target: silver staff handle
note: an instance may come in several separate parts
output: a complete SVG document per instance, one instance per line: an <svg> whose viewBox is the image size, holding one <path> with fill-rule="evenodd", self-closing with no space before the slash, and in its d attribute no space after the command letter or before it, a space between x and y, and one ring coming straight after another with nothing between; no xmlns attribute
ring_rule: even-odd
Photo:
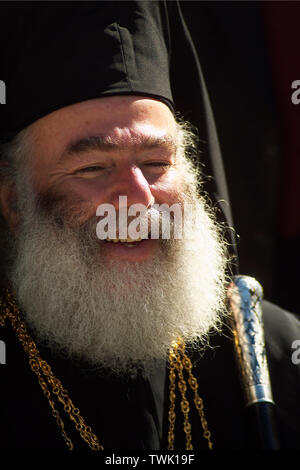
<svg viewBox="0 0 300 470"><path fill-rule="evenodd" d="M228 290L228 295L230 307L232 313L234 342L236 355L241 375L242 384L245 394L245 404L251 417L252 425L254 421L258 440L258 444L261 449L275 450L279 448L276 425L275 408L272 392L265 345L263 317L261 303L263 296L263 291L262 287L257 280L249 276L239 275L233 278Z"/></svg>

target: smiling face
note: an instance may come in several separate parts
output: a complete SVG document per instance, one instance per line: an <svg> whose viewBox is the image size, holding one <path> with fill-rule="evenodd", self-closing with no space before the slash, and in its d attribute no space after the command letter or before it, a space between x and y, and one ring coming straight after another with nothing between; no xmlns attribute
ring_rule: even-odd
<svg viewBox="0 0 300 470"><path fill-rule="evenodd" d="M36 122L21 136L16 181L16 204L9 204L9 185L1 185L1 203L3 212L11 228L15 227L16 243L11 249L12 257L9 278L26 319L38 342L48 343L53 351L78 357L97 367L102 367L119 374L151 370L156 361L166 359L171 342L180 337L191 343L206 340L209 331L217 325L224 310L226 275L226 249L212 211L198 192L196 175L184 151L183 127L177 124L168 108L158 101L134 97L112 97L80 103L52 113ZM191 203L200 226L190 226L186 237L179 240L146 239L129 246L123 243L109 243L96 238L96 211L100 204L111 204L119 211L119 196L126 196L128 206L139 203L149 209L155 204Z"/></svg>
<svg viewBox="0 0 300 470"><path fill-rule="evenodd" d="M119 196L127 196L127 205L142 204L149 209L154 203L171 205L179 200L181 191L180 178L176 160L177 140L177 128L172 113L163 103L148 98L126 97L109 97L85 102L64 108L41 119L31 126L34 149L30 162L33 185L44 206L62 204L71 216L70 225L80 225L95 216L97 207L101 204L110 204L119 212ZM111 257L135 260L148 258L153 253L157 244L157 240L145 240L134 245L134 250L120 243L108 244L105 248Z"/></svg>

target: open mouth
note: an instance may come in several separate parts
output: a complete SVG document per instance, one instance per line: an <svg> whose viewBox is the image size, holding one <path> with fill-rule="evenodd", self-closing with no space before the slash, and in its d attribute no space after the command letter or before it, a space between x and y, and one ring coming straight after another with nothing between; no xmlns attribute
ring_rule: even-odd
<svg viewBox="0 0 300 470"><path fill-rule="evenodd" d="M110 259L116 258L119 261L123 260L138 261L142 261L147 259L154 255L157 249L159 240L148 238L132 238L128 237L126 238L109 238L102 240L104 251L109 258Z"/></svg>
<svg viewBox="0 0 300 470"><path fill-rule="evenodd" d="M140 244L146 240L148 240L148 238L141 238L133 239L129 237L125 238L127 239L117 238L112 239L108 238L103 242L117 244L122 244L122 246L125 246L131 248L136 246Z"/></svg>
<svg viewBox="0 0 300 470"><path fill-rule="evenodd" d="M122 244L122 246L125 246L131 248L137 246L149 238L144 238L132 239L129 237L130 238L122 239L119 238L113 239L108 238L103 242L117 244Z"/></svg>

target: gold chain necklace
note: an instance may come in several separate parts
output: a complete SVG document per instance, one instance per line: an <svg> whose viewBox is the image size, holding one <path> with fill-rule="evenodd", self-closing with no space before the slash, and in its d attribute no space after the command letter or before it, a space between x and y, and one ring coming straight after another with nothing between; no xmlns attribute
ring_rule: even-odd
<svg viewBox="0 0 300 470"><path fill-rule="evenodd" d="M29 358L29 364L31 369L37 376L40 385L47 399L52 410L52 414L55 419L58 426L69 450L73 450L74 446L71 440L66 433L64 425L59 413L51 396L51 390L54 397L62 404L64 409L68 414L76 429L80 434L81 438L87 443L92 450L104 450L99 442L97 437L92 431L90 427L86 425L85 420L81 417L79 409L75 407L67 392L63 387L60 381L56 378L47 362L43 360L38 350L36 345L27 332L26 326L20 317L19 310L13 297L9 290L6 290L6 301L0 303L3 312L0 318L0 325L4 326L6 317L9 319L16 334Z"/></svg>
<svg viewBox="0 0 300 470"><path fill-rule="evenodd" d="M183 374L184 368L188 374L188 382L194 394L194 403L199 415L202 425L204 438L207 439L209 451L213 449L213 445L211 439L211 434L208 428L208 424L205 418L203 401L198 394L198 383L196 378L192 373L192 365L191 361L185 352L185 343L180 337L178 340L173 342L170 349L169 356L170 369L169 376L169 400L170 398L169 415L168 450L174 450L174 442L175 438L174 431L176 416L175 409L176 391L176 370L178 375L178 387L181 394L181 401L180 405L184 418L184 426L183 426L186 437L186 450L193 450L191 430L191 425L189 421L189 416L190 406L186 397L187 385Z"/></svg>
<svg viewBox="0 0 300 470"><path fill-rule="evenodd" d="M98 438L87 424L80 414L79 409L75 407L67 392L63 387L61 383L55 376L47 362L43 360L39 352L35 343L28 333L25 325L20 316L19 310L14 297L8 289L5 289L5 295L0 300L0 326L5 326L5 320L9 319L13 329L22 345L25 352L28 356L30 368L36 375L43 392L48 401L57 424L69 450L73 450L74 446L71 440L66 433L64 423L56 407L53 398L60 402L74 424L81 437L88 445L93 450L105 450L99 442ZM184 418L184 431L186 435L186 450L193 450L191 431L191 426L188 415L190 410L189 402L186 397L187 385L183 375L184 368L189 374L188 382L194 393L194 403L200 417L203 429L203 436L208 440L208 448L212 450L211 434L208 428L207 422L204 415L203 402L198 393L198 385L197 380L192 373L192 364L185 352L185 345L183 339L177 341L172 343L169 354L170 369L169 376L170 383L169 388L169 395L170 403L168 416L169 420L168 443L168 450L174 450L174 446L175 436L174 431L176 416L175 410L176 392L176 370L178 375L178 385L181 395L181 408Z"/></svg>

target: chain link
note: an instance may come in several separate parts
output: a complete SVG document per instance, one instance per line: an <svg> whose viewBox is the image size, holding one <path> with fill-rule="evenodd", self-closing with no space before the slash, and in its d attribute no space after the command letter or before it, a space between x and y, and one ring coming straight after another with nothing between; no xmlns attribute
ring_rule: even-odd
<svg viewBox="0 0 300 470"><path fill-rule="evenodd" d="M176 356L171 350L169 354L170 369L169 376L169 395L170 403L168 416L169 418L168 443L168 450L174 450L174 444L175 436L174 431L176 416L175 410L176 396L176 374L175 370L176 360Z"/></svg>

